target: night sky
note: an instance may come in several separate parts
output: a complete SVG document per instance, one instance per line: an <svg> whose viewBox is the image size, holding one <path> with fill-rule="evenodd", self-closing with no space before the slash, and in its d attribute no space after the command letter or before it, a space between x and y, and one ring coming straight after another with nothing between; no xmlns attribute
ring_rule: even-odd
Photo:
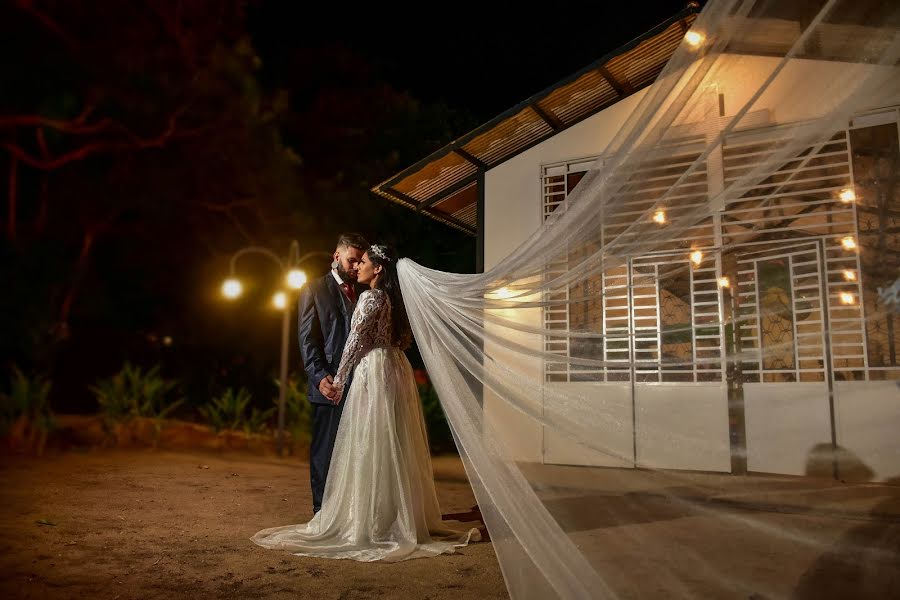
<svg viewBox="0 0 900 600"><path fill-rule="evenodd" d="M3 200L0 276L10 291L0 297L0 368L47 373L54 382L53 403L63 410L95 410L88 386L118 370L126 359L148 367L158 363L187 396L185 411L230 387L247 386L265 406L277 365L281 319L269 304L281 274L265 261L249 259L240 264L248 292L238 303L225 303L218 292L233 253L249 244L265 245L284 255L291 240L298 240L301 254L331 249L340 231L360 231L372 240L395 244L402 255L443 271L472 272L475 267L475 238L372 195L370 188L539 91L559 81L684 9L685 0L567 5L559 2L525 8L525 2L486 10L486 4L449 3L361 9L342 3L317 3L315 7L282 0L159 0L133 3L116 0L20 1L0 4L0 188ZM302 265L312 277L324 274L330 261L321 257Z"/></svg>
<svg viewBox="0 0 900 600"><path fill-rule="evenodd" d="M637 2L551 3L506 3L502 8L485 3L428 3L426 8L382 8L360 12L341 3L317 5L315 16L290 2L265 0L250 8L250 27L257 50L263 58L263 80L270 85L281 85L299 75L291 70L293 55L310 48L325 54L337 48L348 48L370 63L374 75L426 102L443 102L456 109L467 109L482 123L642 34L688 6L686 0L642 0Z"/></svg>

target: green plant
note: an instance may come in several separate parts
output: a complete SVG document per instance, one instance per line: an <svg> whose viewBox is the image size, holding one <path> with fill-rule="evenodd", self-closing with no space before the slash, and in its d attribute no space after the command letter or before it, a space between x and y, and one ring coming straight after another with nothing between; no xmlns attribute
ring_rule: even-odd
<svg viewBox="0 0 900 600"><path fill-rule="evenodd" d="M30 378L14 365L10 378L10 393L0 395L0 435L8 438L11 446L36 451L38 455L42 454L49 434L56 426L53 414L48 401L52 384L44 375L36 375Z"/></svg>
<svg viewBox="0 0 900 600"><path fill-rule="evenodd" d="M126 361L119 373L100 381L94 386L90 386L104 414L107 428L126 422L136 417L154 419L154 443L158 439L163 420L176 408L183 403L183 398L170 403L167 398L178 382L163 379L160 375L160 366L156 365L144 373L140 367L132 365Z"/></svg>
<svg viewBox="0 0 900 600"><path fill-rule="evenodd" d="M310 438L311 420L311 407L308 401L306 386L291 377L287 383L285 402L285 428L290 434L295 453L299 445L308 443ZM276 379L274 384L280 388L280 381ZM276 397L273 401L277 407L278 398Z"/></svg>
<svg viewBox="0 0 900 600"><path fill-rule="evenodd" d="M131 415L131 402L124 378L120 374L98 381L96 385L89 387L97 400L107 422L117 422L127 420Z"/></svg>
<svg viewBox="0 0 900 600"><path fill-rule="evenodd" d="M263 431L275 412L275 408L271 408L266 410L261 410L255 407L252 407L249 417L244 420L243 427L245 433L248 437L254 433L259 433Z"/></svg>
<svg viewBox="0 0 900 600"><path fill-rule="evenodd" d="M242 388L236 392L233 388L228 388L224 393L203 406L199 407L200 412L217 433L227 429L240 429L244 423L246 408L250 404L252 397L247 389Z"/></svg>

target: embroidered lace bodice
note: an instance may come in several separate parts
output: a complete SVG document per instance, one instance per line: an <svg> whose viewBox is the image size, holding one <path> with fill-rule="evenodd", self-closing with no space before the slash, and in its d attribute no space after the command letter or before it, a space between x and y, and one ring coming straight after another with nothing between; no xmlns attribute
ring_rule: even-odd
<svg viewBox="0 0 900 600"><path fill-rule="evenodd" d="M380 289L370 289L361 294L351 320L351 330L344 348L338 371L334 380L334 386L342 391L348 378L361 359L374 348L391 346L392 332L391 305L390 298L386 292Z"/></svg>

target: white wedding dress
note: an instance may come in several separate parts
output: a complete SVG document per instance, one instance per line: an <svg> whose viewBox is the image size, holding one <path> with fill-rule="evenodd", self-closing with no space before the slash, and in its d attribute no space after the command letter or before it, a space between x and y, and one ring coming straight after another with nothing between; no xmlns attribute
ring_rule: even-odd
<svg viewBox="0 0 900 600"><path fill-rule="evenodd" d="M443 525L435 488L423 414L411 366L401 349L392 345L391 302L386 292L375 288L362 293L352 318L351 328L334 385L341 387L355 367L353 381L340 422L329 470L321 509L308 523L275 527L259 531L250 540L266 548L287 550L296 555L367 561L397 561L446 553L480 539L479 530L457 531Z"/></svg>

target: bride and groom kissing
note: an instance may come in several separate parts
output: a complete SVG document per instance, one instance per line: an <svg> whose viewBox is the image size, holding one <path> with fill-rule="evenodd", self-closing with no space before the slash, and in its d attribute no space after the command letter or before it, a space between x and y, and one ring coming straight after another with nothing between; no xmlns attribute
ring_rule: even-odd
<svg viewBox="0 0 900 600"><path fill-rule="evenodd" d="M307 523L273 527L258 532L250 539L261 547L286 550L296 555L365 561L396 561L446 553L480 538L479 530L457 531L444 525L435 489L424 417L412 368L404 352L413 340L401 293L397 270L399 258L393 248L380 244L369 245L360 234L342 234L337 241L330 272L308 285L300 296L299 331L301 355L309 381L308 396L313 408L310 471L314 517Z"/></svg>

